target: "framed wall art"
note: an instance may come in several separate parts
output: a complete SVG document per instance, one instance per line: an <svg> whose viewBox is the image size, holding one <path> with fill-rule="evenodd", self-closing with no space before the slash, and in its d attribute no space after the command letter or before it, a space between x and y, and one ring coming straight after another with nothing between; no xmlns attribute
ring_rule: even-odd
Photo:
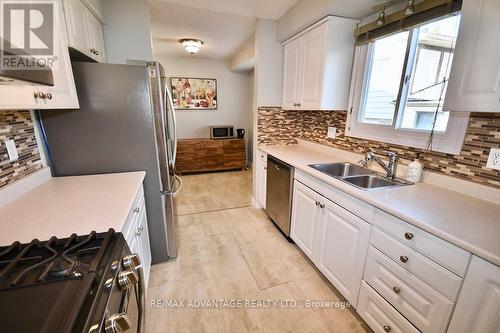
<svg viewBox="0 0 500 333"><path fill-rule="evenodd" d="M175 110L217 110L217 80L208 78L196 78L172 77L170 79L172 95Z"/></svg>

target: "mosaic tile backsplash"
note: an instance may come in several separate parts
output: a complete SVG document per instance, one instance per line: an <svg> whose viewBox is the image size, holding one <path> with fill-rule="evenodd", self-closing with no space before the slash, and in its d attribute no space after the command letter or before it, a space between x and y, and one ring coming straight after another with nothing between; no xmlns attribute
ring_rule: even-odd
<svg viewBox="0 0 500 333"><path fill-rule="evenodd" d="M303 139L321 144L362 154L368 149L381 153L385 150L395 151L403 159L402 163L407 164L420 154L420 161L424 163L425 169L493 187L500 187L500 171L485 168L490 148L500 148L500 113L472 113L469 122L461 153L456 155L434 152L429 152L419 149L367 140L348 137L344 135L347 116L347 112L330 111L286 111L278 107L261 107L258 111L258 145L292 144L297 143L296 139ZM327 138L327 132L328 126L336 126L337 134L336 140Z"/></svg>
<svg viewBox="0 0 500 333"><path fill-rule="evenodd" d="M29 111L0 111L0 188L12 183L20 179L37 170L43 167L36 140L33 120ZM12 138L15 142L19 157L16 161L10 162L7 151L6 146L4 141Z"/></svg>

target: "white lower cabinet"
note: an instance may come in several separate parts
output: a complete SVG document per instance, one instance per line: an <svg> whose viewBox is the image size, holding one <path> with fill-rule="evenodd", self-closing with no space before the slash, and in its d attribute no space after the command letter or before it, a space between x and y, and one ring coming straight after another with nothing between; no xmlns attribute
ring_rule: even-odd
<svg viewBox="0 0 500 333"><path fill-rule="evenodd" d="M454 304L408 271L386 256L372 246L370 246L366 263L364 280L385 299L391 304L420 330L427 333L438 333L445 332L453 310Z"/></svg>
<svg viewBox="0 0 500 333"><path fill-rule="evenodd" d="M356 306L360 285L362 279L370 233L370 224L362 220L341 207L328 200L322 199L324 206L318 235L319 247L318 257L316 265L319 269L327 278L355 308Z"/></svg>
<svg viewBox="0 0 500 333"><path fill-rule="evenodd" d="M500 332L500 267L490 263L480 258L473 256L461 291L458 300L452 319L447 332L450 333L496 333Z"/></svg>
<svg viewBox="0 0 500 333"><path fill-rule="evenodd" d="M145 286L147 289L151 264L151 253L148 228L147 223L147 215L143 187L139 191L122 230L124 236L130 249L131 253L136 253L139 257L141 261L141 265L143 269L145 282Z"/></svg>
<svg viewBox="0 0 500 333"><path fill-rule="evenodd" d="M257 157L255 165L256 171L256 186L255 191L256 189L255 197L256 203L265 209L266 207L266 190L267 184L266 186L267 180L267 154L259 150L257 152Z"/></svg>
<svg viewBox="0 0 500 333"><path fill-rule="evenodd" d="M325 276L342 294L352 305L356 307L370 233L370 225L364 221L299 182L295 181L294 188L291 229L291 237L302 250L314 263Z"/></svg>
<svg viewBox="0 0 500 333"><path fill-rule="evenodd" d="M396 310L383 298L366 283L363 280L361 286L357 310L358 313L375 333L385 333L389 332L394 333L418 333L419 331L404 317Z"/></svg>
<svg viewBox="0 0 500 333"><path fill-rule="evenodd" d="M323 197L298 181L294 181L294 188L291 219L291 229L290 236L296 244L311 260L316 261L315 256L317 252L313 248L316 242L316 238L315 236L320 213L318 204Z"/></svg>

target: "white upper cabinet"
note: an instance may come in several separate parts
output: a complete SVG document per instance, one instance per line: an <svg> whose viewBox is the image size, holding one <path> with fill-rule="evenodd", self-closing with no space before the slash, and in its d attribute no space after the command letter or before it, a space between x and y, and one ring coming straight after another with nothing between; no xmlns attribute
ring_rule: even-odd
<svg viewBox="0 0 500 333"><path fill-rule="evenodd" d="M69 46L90 58L98 62L105 62L103 30L101 22L83 2L79 0L63 0Z"/></svg>
<svg viewBox="0 0 500 333"><path fill-rule="evenodd" d="M500 112L500 43L498 43L498 34L500 30L500 0L464 0L462 6L462 20L458 38L448 86L443 109L449 111L486 112Z"/></svg>
<svg viewBox="0 0 500 333"><path fill-rule="evenodd" d="M79 104L70 61L66 38L64 34L59 34L59 40L56 44L58 48L54 52L56 60L52 66L52 73L54 82L54 86L48 86L28 83L22 84L4 85L0 84L0 110L52 109L74 109L79 108ZM64 23L64 20L59 21Z"/></svg>
<svg viewBox="0 0 500 333"><path fill-rule="evenodd" d="M354 48L354 39L353 34L357 21L338 17L328 17L284 43L284 62L283 85L282 108L289 110L346 110L347 106Z"/></svg>
<svg viewBox="0 0 500 333"><path fill-rule="evenodd" d="M488 333L500 332L500 267L490 263L480 258L473 256L456 305L451 322L448 328L448 333L479 333L490 332Z"/></svg>
<svg viewBox="0 0 500 333"><path fill-rule="evenodd" d="M301 51L302 39L297 39L284 46L284 55L283 90L282 105L284 109L292 109L297 107L299 88L298 90L301 59Z"/></svg>

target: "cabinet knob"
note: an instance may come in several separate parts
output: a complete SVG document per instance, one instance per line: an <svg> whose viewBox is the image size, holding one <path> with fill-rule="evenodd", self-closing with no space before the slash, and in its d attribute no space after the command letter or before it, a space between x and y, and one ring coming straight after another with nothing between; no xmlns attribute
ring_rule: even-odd
<svg viewBox="0 0 500 333"><path fill-rule="evenodd" d="M138 255L136 254L137 253L133 254L123 257L122 260L123 267L127 269L134 269L141 264L141 261Z"/></svg>
<svg viewBox="0 0 500 333"><path fill-rule="evenodd" d="M121 272L118 276L118 282L120 289L125 290L125 289L129 289L139 281L138 274L134 271L129 270Z"/></svg>
<svg viewBox="0 0 500 333"><path fill-rule="evenodd" d="M301 105L301 103L297 103L297 106L300 107Z"/></svg>
<svg viewBox="0 0 500 333"><path fill-rule="evenodd" d="M409 240L413 239L414 235L410 232L406 232L405 234L405 238Z"/></svg>
<svg viewBox="0 0 500 333"><path fill-rule="evenodd" d="M131 323L128 317L125 313L121 313L119 314L115 314L108 318L105 323L105 332L108 333L120 333L125 332L129 329L131 328Z"/></svg>
<svg viewBox="0 0 500 333"><path fill-rule="evenodd" d="M315 202L316 206L319 206L321 204L319 203L321 202L317 201Z"/></svg>
<svg viewBox="0 0 500 333"><path fill-rule="evenodd" d="M320 204L320 208L325 208L325 205L324 204Z"/></svg>
<svg viewBox="0 0 500 333"><path fill-rule="evenodd" d="M393 289L394 293L399 294L401 290L400 289L400 288L395 286L394 288L393 286Z"/></svg>
<svg viewBox="0 0 500 333"><path fill-rule="evenodd" d="M406 263L408 262L409 258L406 256L400 256L400 258L401 262Z"/></svg>
<svg viewBox="0 0 500 333"><path fill-rule="evenodd" d="M137 206L134 210L134 213L138 213L140 210L139 206L138 208Z"/></svg>
<svg viewBox="0 0 500 333"><path fill-rule="evenodd" d="M53 97L51 93L49 91L47 94L46 92L46 97L48 100L52 100Z"/></svg>
<svg viewBox="0 0 500 333"><path fill-rule="evenodd" d="M384 325L383 328L385 332L390 332L392 330L391 326L387 325Z"/></svg>

